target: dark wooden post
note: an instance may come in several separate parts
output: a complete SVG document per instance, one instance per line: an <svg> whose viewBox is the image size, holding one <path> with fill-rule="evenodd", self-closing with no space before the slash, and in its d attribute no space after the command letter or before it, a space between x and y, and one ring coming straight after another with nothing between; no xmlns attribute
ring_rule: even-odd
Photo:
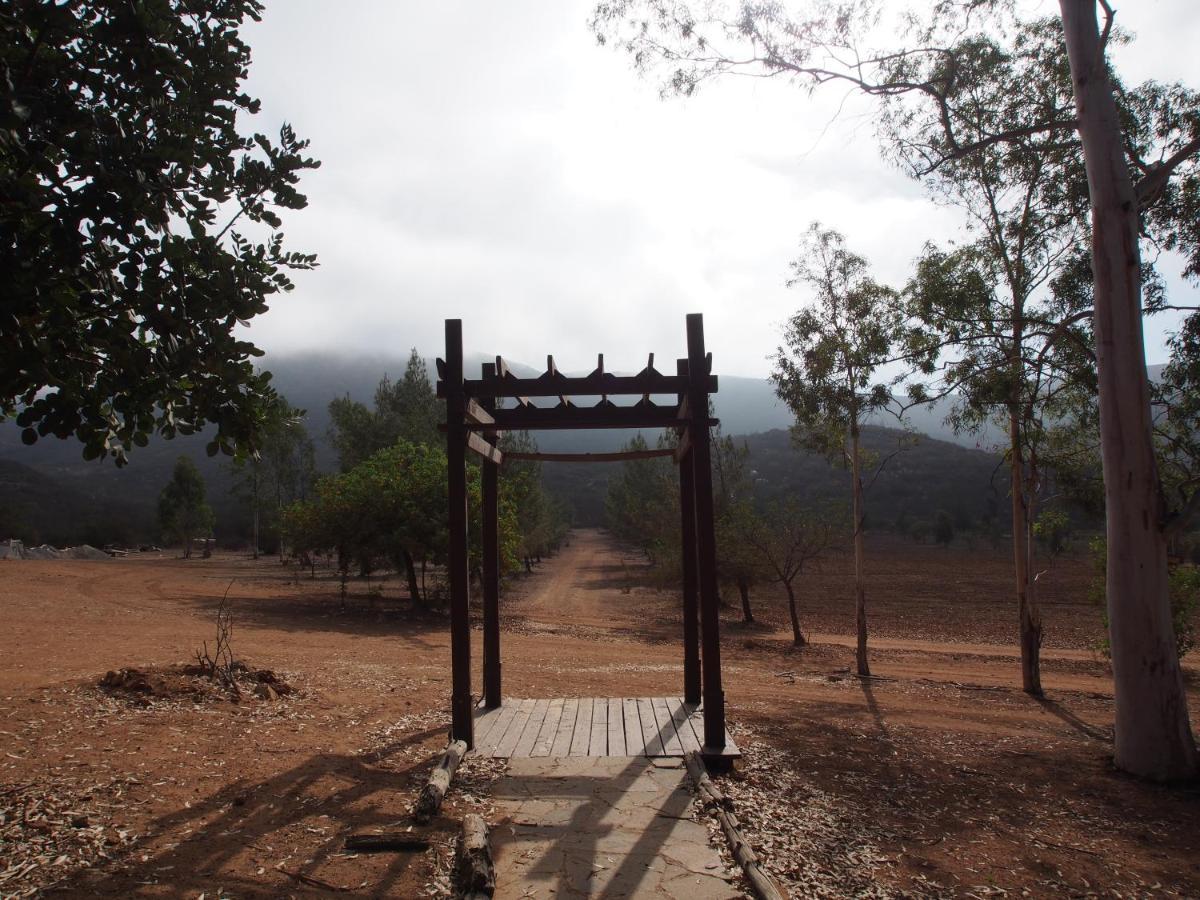
<svg viewBox="0 0 1200 900"><path fill-rule="evenodd" d="M687 319L687 338L689 374L688 391L690 418L691 455L693 463L698 581L702 646L703 713L706 751L719 752L725 747L725 721L721 671L713 491L712 484L707 377L709 373L701 314L688 314Z"/></svg>
<svg viewBox="0 0 1200 900"><path fill-rule="evenodd" d="M701 680L698 615L697 562L694 473L693 467L694 454L689 450L678 460L680 493L683 591L683 640L684 698L686 703L698 705L701 701ZM677 375L686 376L688 372L688 360L682 359L677 361ZM689 440L686 429L679 439ZM688 395L680 394L681 401Z"/></svg>
<svg viewBox="0 0 1200 900"><path fill-rule="evenodd" d="M500 707L502 700L501 685L500 633L499 610L500 557L498 522L498 492L499 466L490 460L483 460L482 465L482 524L483 550L482 573L483 603L483 650L484 706L488 708ZM485 382L496 379L496 367L494 363L484 363L482 375ZM490 412L496 410L495 398L482 398L481 407ZM483 433L490 443L495 443L496 431Z"/></svg>
<svg viewBox="0 0 1200 900"><path fill-rule="evenodd" d="M463 376L462 320L447 319L445 323L446 353L445 393L447 408L448 515L449 537L448 570L451 608L452 718L451 739L465 741L469 749L473 747L473 700L471 692L471 643L469 615L468 525L467 505L465 403Z"/></svg>

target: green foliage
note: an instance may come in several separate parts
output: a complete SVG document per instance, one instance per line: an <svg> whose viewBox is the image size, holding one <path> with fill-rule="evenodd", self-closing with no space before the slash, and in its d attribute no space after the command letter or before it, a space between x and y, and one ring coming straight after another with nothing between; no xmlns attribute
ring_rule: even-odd
<svg viewBox="0 0 1200 900"><path fill-rule="evenodd" d="M812 223L802 243L801 254L792 264L793 276L788 285L804 284L813 290L815 303L798 311L786 324L783 346L777 351L772 379L779 395L796 417L796 434L804 446L840 460L847 457L847 441L865 416L888 405L892 398L889 385L873 381L877 368L887 361L902 326L898 294L870 278L866 259L848 250L842 235Z"/></svg>
<svg viewBox="0 0 1200 900"><path fill-rule="evenodd" d="M179 457L171 479L161 492L158 507L158 520L164 536L183 545L186 557L190 557L193 538L210 536L214 522L213 512L206 499L206 491L203 479L193 462L185 457Z"/></svg>
<svg viewBox="0 0 1200 900"><path fill-rule="evenodd" d="M445 565L448 554L448 525L447 460L442 448L402 441L372 455L350 470L318 481L314 498L292 504L283 511L284 531L293 550L301 555L333 550L339 571L346 577L354 566L369 572L378 558L387 559L398 572L406 567L405 553L420 564ZM509 572L517 567L519 539L516 508L502 496L499 513L502 567ZM478 556L481 537L479 467L468 466L469 544L473 558Z"/></svg>
<svg viewBox="0 0 1200 900"><path fill-rule="evenodd" d="M1052 508L1041 511L1033 526L1033 533L1035 537L1045 548L1052 557L1060 555L1069 545L1071 533L1071 518L1063 508Z"/></svg>
<svg viewBox="0 0 1200 900"><path fill-rule="evenodd" d="M266 420L260 434L260 448L257 454L242 453L236 456L232 464L235 478L231 490L252 508L255 515L265 519L261 524L278 542L281 512L284 506L304 498L309 491L315 478L314 448L304 424L305 411L295 408L280 394L268 404Z"/></svg>
<svg viewBox="0 0 1200 900"><path fill-rule="evenodd" d="M328 405L331 422L330 439L337 452L342 471L348 471L373 454L400 441L440 446L443 442L437 429L442 413L424 362L413 347L402 381L394 382L385 374L376 389L373 410L347 397L335 399Z"/></svg>
<svg viewBox="0 0 1200 900"><path fill-rule="evenodd" d="M955 528L952 516L946 510L938 510L935 515L932 526L932 534L935 542L947 548L955 536Z"/></svg>
<svg viewBox="0 0 1200 900"><path fill-rule="evenodd" d="M610 481L605 504L607 525L613 534L643 550L652 561L678 557L680 519L677 477L668 458L649 458L621 462L619 473ZM635 451L650 449L640 433L624 446L622 450Z"/></svg>
<svg viewBox="0 0 1200 900"><path fill-rule="evenodd" d="M316 257L284 250L280 213L307 205L296 187L301 173L319 164L303 154L307 146L284 124L276 142L262 134L240 135L237 125L259 111L259 102L242 92L251 53L238 31L246 18L257 20L262 8L256 0L50 3L19 0L0 11L0 261L6 301L0 320L0 415L16 417L26 444L48 435L79 438L87 460L110 455L121 465L132 447L144 445L152 434L191 434L214 422L210 453L256 449L270 391L269 374L256 371L251 361L262 352L235 334L237 326L266 311L269 297L292 288L287 272L314 267ZM233 229L240 220L259 235L252 238Z"/></svg>
<svg viewBox="0 0 1200 900"><path fill-rule="evenodd" d="M569 525L567 512L559 501L544 489L541 462L522 460L508 460L500 471L500 496L502 504L507 504L514 512L517 532L516 541L516 553L523 559L527 560L547 554L557 548L566 535ZM536 452L538 446L528 432L505 433L500 440L500 449L504 452Z"/></svg>
<svg viewBox="0 0 1200 900"><path fill-rule="evenodd" d="M1177 654L1181 659L1195 647L1197 638L1196 625L1197 612L1200 608L1200 570L1195 565L1173 565L1170 570L1168 588L1171 614ZM1089 542L1094 574L1089 590L1089 599L1101 607L1104 636L1099 643L1099 649L1106 656L1110 655L1109 620L1107 610L1106 587L1107 565L1107 546L1104 536L1096 536Z"/></svg>

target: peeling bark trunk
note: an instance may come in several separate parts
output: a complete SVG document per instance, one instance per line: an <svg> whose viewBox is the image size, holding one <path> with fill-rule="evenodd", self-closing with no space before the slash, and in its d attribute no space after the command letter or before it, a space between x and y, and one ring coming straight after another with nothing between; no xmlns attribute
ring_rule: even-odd
<svg viewBox="0 0 1200 900"><path fill-rule="evenodd" d="M796 646L805 646L807 642L802 632L798 616L797 603L793 588L790 582L785 582L785 588L787 593L790 619L793 637L793 641Z"/></svg>
<svg viewBox="0 0 1200 900"><path fill-rule="evenodd" d="M403 555L411 601L416 605L423 605L423 599L418 582L415 565L411 553L407 550L403 550Z"/></svg>
<svg viewBox="0 0 1200 900"><path fill-rule="evenodd" d="M253 521L252 525L253 533L253 548L252 557L255 561L259 558L259 548L260 544L259 533L260 514L259 481L259 476L256 466L252 478L253 504Z"/></svg>
<svg viewBox="0 0 1200 900"><path fill-rule="evenodd" d="M1115 699L1115 762L1117 767L1144 778L1167 780L1195 777L1200 766L1191 729L1169 607L1166 542L1162 530L1164 507L1154 458L1142 326L1138 204L1125 156L1122 129L1104 61L1094 0L1060 0L1092 210L1092 260L1094 284L1094 321L1099 382L1101 448L1106 502L1108 555L1106 585Z"/></svg>
<svg viewBox="0 0 1200 900"><path fill-rule="evenodd" d="M754 620L750 604L749 593L749 583L743 578L737 578L737 586L741 599L744 624L752 624Z"/></svg>
<svg viewBox="0 0 1200 900"><path fill-rule="evenodd" d="M870 676L867 652L867 632L864 575L864 560L865 554L864 535L865 509L861 471L859 426L856 411L851 414L850 432L853 491L853 504L852 508L856 612L856 630L857 636L856 653L857 673L862 676Z"/></svg>
<svg viewBox="0 0 1200 900"><path fill-rule="evenodd" d="M1030 512L1026 499L1023 456L1018 413L1010 409L1010 487L1012 499L1012 529L1014 564L1018 611L1022 683L1023 690L1031 695L1041 696L1043 692L1040 679L1040 650L1042 634L1041 620L1032 591L1031 570Z"/></svg>

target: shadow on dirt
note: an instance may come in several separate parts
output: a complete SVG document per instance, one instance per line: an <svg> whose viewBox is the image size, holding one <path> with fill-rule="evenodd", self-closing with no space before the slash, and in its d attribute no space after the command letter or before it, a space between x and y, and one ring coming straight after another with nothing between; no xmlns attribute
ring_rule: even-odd
<svg viewBox="0 0 1200 900"><path fill-rule="evenodd" d="M411 866L430 867L423 854L379 854L371 865L342 856L347 834L397 826L397 819L407 819L407 796L412 795L418 777L431 766L436 756L425 756L405 766L382 767L402 750L445 733L440 725L408 736L363 755L318 754L264 781L237 780L187 808L174 810L153 821L150 827L157 847L134 853L109 870L85 870L54 888L55 895L92 896L131 896L155 885L175 896L193 896L222 889L220 896L269 897L349 892L359 895L392 896ZM452 840L458 823L436 819L429 835L439 842ZM312 835L318 835L319 846L312 848Z"/></svg>
<svg viewBox="0 0 1200 900"><path fill-rule="evenodd" d="M394 597L376 598L373 609L364 596L352 596L344 610L336 588L326 592L308 591L267 595L239 592L239 580L233 583L228 598L237 627L261 627L291 632L331 632L362 636L391 636L402 635L424 647L440 646L441 640L431 643L426 639L431 636L448 639L450 617L441 610L416 607L408 599L398 600ZM181 602L189 605L204 618L214 620L222 601L222 591L208 595L181 598ZM286 588L286 582L278 582L274 585Z"/></svg>

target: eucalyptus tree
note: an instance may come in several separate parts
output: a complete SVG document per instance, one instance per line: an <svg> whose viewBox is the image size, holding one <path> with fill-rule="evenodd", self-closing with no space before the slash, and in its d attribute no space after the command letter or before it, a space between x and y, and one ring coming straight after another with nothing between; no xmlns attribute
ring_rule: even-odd
<svg viewBox="0 0 1200 900"><path fill-rule="evenodd" d="M313 444L304 425L305 411L291 406L285 397L278 395L268 404L266 420L260 432L260 446L257 452L244 452L236 455L232 465L234 475L233 492L243 497L251 506L253 555L256 560L260 551L260 526L265 500L269 529L278 530L280 515L286 505L305 498L315 479L315 457ZM283 548L281 539L278 546L282 556Z"/></svg>
<svg viewBox="0 0 1200 900"><path fill-rule="evenodd" d="M878 0L851 3L809 2L794 11L782 3L651 0L614 0L597 4L592 23L599 39L627 51L639 69L664 71L664 92L691 95L706 81L731 73L788 79L809 91L838 84L877 99L885 109L905 109L930 125L932 138L916 142L928 155L912 174L924 178L947 164L995 146L1035 140L1051 153L1069 145L1085 159L1091 220L1091 261L1096 289L1094 312L1107 511L1113 550L1108 559L1109 603L1119 646L1114 646L1117 766L1153 778L1184 777L1196 773L1198 762L1167 614L1166 527L1172 513L1164 506L1154 459L1142 331L1144 289L1138 239L1145 236L1188 255L1190 276L1200 272L1200 118L1194 90L1151 82L1131 89L1120 85L1108 64L1107 45L1121 36L1107 0L1060 0L1063 28L1059 54L1069 60L1074 108L1065 110L1057 103L1030 111L1024 123L976 132L962 126L974 115L975 95L954 91L961 78L969 77L978 46L1022 23L1013 3L1003 0L941 0L922 14ZM885 114L876 120L886 126L898 120Z"/></svg>
<svg viewBox="0 0 1200 900"><path fill-rule="evenodd" d="M815 303L796 312L787 323L771 376L778 394L796 418L794 433L803 446L845 461L851 472L851 518L854 558L857 672L869 676L865 588L865 506L863 476L865 461L859 433L863 420L892 404L893 397L890 385L875 380L878 369L890 360L904 321L897 292L871 279L866 259L848 250L842 235L813 222L805 236L789 285L804 284L813 291Z"/></svg>
<svg viewBox="0 0 1200 900"><path fill-rule="evenodd" d="M1135 139L1122 119L1106 54L1115 14L1105 0L1059 0L1075 93L1079 135L1087 170L1092 218L1092 260L1100 401L1100 427L1107 521L1106 589L1117 710L1116 765L1135 773L1161 779L1195 776L1200 762L1188 717L1187 701L1171 622L1167 544L1172 523L1156 465L1143 340L1140 236L1146 224L1183 225L1171 237L1191 250L1189 272L1197 276L1200 251L1196 225L1200 190L1200 116L1194 94L1186 92L1190 108L1185 116L1157 116L1163 126L1149 148ZM1097 15L1098 2L1107 16L1102 30ZM1167 204L1154 203L1165 194ZM1156 160L1146 150L1158 151Z"/></svg>
<svg viewBox="0 0 1200 900"><path fill-rule="evenodd" d="M289 272L315 267L316 256L286 250L280 214L307 205L297 186L302 173L318 165L289 125L283 125L276 139L243 130L261 104L243 90L252 54L239 29L263 11L257 0L163 0L153 3L121 4L97 0L63 3L17 0L0 8L0 266L5 299L0 314L0 417L15 416L26 444L47 436L79 439L86 459L113 456L119 465L152 435L190 434L215 423L210 452L255 449L271 389L268 375L252 364L262 352L236 332L239 325L265 312L272 297L292 289Z"/></svg>

